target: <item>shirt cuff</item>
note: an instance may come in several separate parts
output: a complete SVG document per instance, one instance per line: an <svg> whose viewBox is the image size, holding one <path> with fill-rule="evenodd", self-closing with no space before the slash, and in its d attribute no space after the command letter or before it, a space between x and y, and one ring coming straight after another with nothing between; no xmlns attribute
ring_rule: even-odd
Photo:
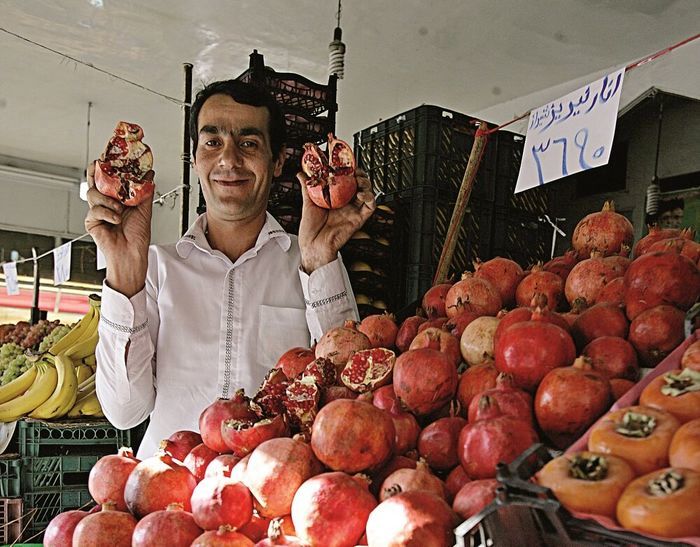
<svg viewBox="0 0 700 547"><path fill-rule="evenodd" d="M313 271L310 275L305 272L299 267L300 278L305 302L307 309L316 310L323 308L334 303L348 298L348 290L345 283L343 273L343 267L340 258L337 259Z"/></svg>
<svg viewBox="0 0 700 547"><path fill-rule="evenodd" d="M100 309L101 321L108 329L119 333L131 335L147 329L147 310L146 291L145 287L139 292L130 298L119 292L111 288L105 280L102 289L102 297Z"/></svg>

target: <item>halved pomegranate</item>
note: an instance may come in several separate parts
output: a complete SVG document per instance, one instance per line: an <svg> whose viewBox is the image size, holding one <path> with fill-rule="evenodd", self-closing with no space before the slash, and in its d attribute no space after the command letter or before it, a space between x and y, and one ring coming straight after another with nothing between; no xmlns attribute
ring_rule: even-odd
<svg viewBox="0 0 700 547"><path fill-rule="evenodd" d="M315 143L306 143L301 161L302 170L310 178L306 183L309 197L317 206L327 209L338 209L348 204L353 198L357 191L357 182L355 176L355 159L351 147L345 142L334 137L333 133L328 133L328 158Z"/></svg>
<svg viewBox="0 0 700 547"><path fill-rule="evenodd" d="M373 390L387 384L391 381L393 368L395 360L395 355L393 351L382 348L372 348L374 349L361 350L353 354L346 365L341 374L341 379L344 385L356 392L362 393Z"/></svg>

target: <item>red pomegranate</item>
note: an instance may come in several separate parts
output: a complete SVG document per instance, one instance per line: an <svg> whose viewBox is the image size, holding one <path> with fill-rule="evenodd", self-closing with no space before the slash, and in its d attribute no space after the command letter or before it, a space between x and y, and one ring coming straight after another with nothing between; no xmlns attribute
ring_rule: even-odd
<svg viewBox="0 0 700 547"><path fill-rule="evenodd" d="M250 455L243 478L243 483L247 486L257 502L258 512L264 517L280 517L289 514L294 494L300 485L312 475L316 466L315 458L308 444L291 438L276 438L264 442L255 449Z"/></svg>
<svg viewBox="0 0 700 547"><path fill-rule="evenodd" d="M458 366L462 359L459 340L447 331L436 328L427 328L418 334L410 344L409 350L413 350L427 348L437 350L446 355L455 368Z"/></svg>
<svg viewBox="0 0 700 547"><path fill-rule="evenodd" d="M685 256L697 265L700 266L700 243L694 241L692 237L682 237L674 238L658 241L650 246L647 252L673 252Z"/></svg>
<svg viewBox="0 0 700 547"><path fill-rule="evenodd" d="M311 446L316 457L327 467L335 471L343 471L350 473L380 468L390 458L394 450L396 433L392 419L388 413L362 401L344 399L331 402L320 410L312 427Z"/></svg>
<svg viewBox="0 0 700 547"><path fill-rule="evenodd" d="M611 393L613 400L617 400L628 391L635 386L635 382L626 379L618 378L613 378L609 380L611 388Z"/></svg>
<svg viewBox="0 0 700 547"><path fill-rule="evenodd" d="M452 502L457 494L465 484L471 481L461 465L459 463L448 475L445 481L445 485L448 495L448 501Z"/></svg>
<svg viewBox="0 0 700 547"><path fill-rule="evenodd" d="M680 310L672 306L661 305L653 307L642 312L631 322L628 340L637 351L642 362L648 366L653 367L662 360L684 340L684 324L685 314Z"/></svg>
<svg viewBox="0 0 700 547"><path fill-rule="evenodd" d="M340 374L340 379L345 386L358 393L363 393L372 391L391 382L393 369L396 358L393 351L383 348L374 348L355 352L350 358Z"/></svg>
<svg viewBox="0 0 700 547"><path fill-rule="evenodd" d="M124 498L124 489L129 475L141 460L135 458L131 448L121 447L116 455L108 455L99 459L91 469L88 479L88 489L93 499L100 505L109 502L115 503L115 510L126 511L127 507Z"/></svg>
<svg viewBox="0 0 700 547"><path fill-rule="evenodd" d="M495 334L500 322L499 318L487 316L483 316L474 320L464 329L459 342L461 357L468 365L475 365L485 361L494 359L494 346Z"/></svg>
<svg viewBox="0 0 700 547"><path fill-rule="evenodd" d="M544 377L537 390L534 403L535 414L539 425L543 432L557 448L565 448L584 433L609 407L612 401L609 381L603 376L592 370L583 370L576 366L553 369Z"/></svg>
<svg viewBox="0 0 700 547"><path fill-rule="evenodd" d="M512 324L531 320L534 311L539 307L539 314L540 320L559 326L568 332L570 331L570 325L562 315L549 309L545 306L523 307L519 307L509 311L501 317L493 337L494 348L498 346L503 332L509 328ZM545 295L536 295L532 302L537 301L542 302L539 297Z"/></svg>
<svg viewBox="0 0 700 547"><path fill-rule="evenodd" d="M229 419L240 420L253 420L257 418L256 414L249 408L249 399L244 395L243 390L239 390L229 399L220 398L205 409L201 414L199 418L199 427L202 438L202 442L213 451L220 453L228 452L229 450L221 436L221 425L224 421Z"/></svg>
<svg viewBox="0 0 700 547"><path fill-rule="evenodd" d="M444 329L446 325L449 320L447 317L440 317L433 319L429 319L420 325L417 330L417 334L419 334L425 330L429 328L435 328L440 330Z"/></svg>
<svg viewBox="0 0 700 547"><path fill-rule="evenodd" d="M370 315L361 320L358 330L367 336L370 342L371 348L394 348L398 331L395 317L393 314L386 313L382 314Z"/></svg>
<svg viewBox="0 0 700 547"><path fill-rule="evenodd" d="M512 387L512 379L508 378L497 380L497 386L483 392L478 396L473 398L468 408L468 422L473 423L483 418L483 412L484 398L494 401L502 414L520 418L534 425L534 421L532 407L532 396L523 390Z"/></svg>
<svg viewBox="0 0 700 547"><path fill-rule="evenodd" d="M444 326L444 329L454 336L460 339L465 328L474 320L482 316L478 313L469 311L460 313L447 321Z"/></svg>
<svg viewBox="0 0 700 547"><path fill-rule="evenodd" d="M533 391L547 372L557 367L570 365L576 357L576 349L572 338L565 330L558 326L541 320L541 314L535 310L532 320L514 324L504 332L500 339L500 343L495 352L495 364L497 371L512 374L515 386L528 390Z"/></svg>
<svg viewBox="0 0 700 547"><path fill-rule="evenodd" d="M569 249L564 255L555 257L543 265L543 270L557 275L565 282L570 272L578 261L577 252Z"/></svg>
<svg viewBox="0 0 700 547"><path fill-rule="evenodd" d="M570 305L578 298L584 298L589 306L595 304L602 288L614 279L624 276L625 269L619 261L623 257L613 257L603 258L600 252L594 251L588 259L583 260L574 266L566 280L565 287L565 296Z"/></svg>
<svg viewBox="0 0 700 547"><path fill-rule="evenodd" d="M629 330L629 323L622 309L618 305L607 303L598 303L580 313L574 322L571 330L574 339L578 348L582 348L595 339L602 336L613 336L626 338Z"/></svg>
<svg viewBox="0 0 700 547"><path fill-rule="evenodd" d="M685 256L669 252L648 252L634 261L630 266L624 276L625 292L625 301L627 316L633 320L638 314L647 309L662 304L674 306L684 311L689 309L697 300L700 295L700 270L697 265Z"/></svg>
<svg viewBox="0 0 700 547"><path fill-rule="evenodd" d="M401 455L411 450L415 449L421 429L414 415L408 412L392 411L385 411L390 413L396 432L394 454Z"/></svg>
<svg viewBox="0 0 700 547"><path fill-rule="evenodd" d="M322 390L320 408L331 402L338 399L355 399L358 397L358 393L343 385L344 386L331 386L327 387Z"/></svg>
<svg viewBox="0 0 700 547"><path fill-rule="evenodd" d="M369 349L371 345L370 341L366 335L357 330L356 322L352 321L346 321L344 326L335 328L328 331L321 337L315 348L315 357L323 357L332 361L340 373L353 353L360 350Z"/></svg>
<svg viewBox="0 0 700 547"><path fill-rule="evenodd" d="M379 388L372 393L372 404L380 409L394 411L400 411L400 407L397 407L397 398L393 388L393 383Z"/></svg>
<svg viewBox="0 0 700 547"><path fill-rule="evenodd" d="M501 257L496 257L486 262L482 262L478 260L474 262L475 273L474 277L488 279L497 290L504 306L511 307L515 302L515 292L517 287L524 276L522 268L515 262L509 259Z"/></svg>
<svg viewBox="0 0 700 547"><path fill-rule="evenodd" d="M409 491L395 495L382 502L370 513L367 523L366 532L369 545L380 547L399 546L443 547L454 544L454 528L458 522L457 517L445 500L429 492L421 491Z"/></svg>
<svg viewBox="0 0 700 547"><path fill-rule="evenodd" d="M700 340L697 340L690 345L685 351L681 359L681 368L690 368L694 370L700 371Z"/></svg>
<svg viewBox="0 0 700 547"><path fill-rule="evenodd" d="M232 454L222 454L213 459L206 468L205 474L205 478L219 476L230 477L233 469L240 460L240 458Z"/></svg>
<svg viewBox="0 0 700 547"><path fill-rule="evenodd" d="M307 432L314 420L320 404L321 390L316 377L309 375L302 375L302 377L294 380L287 386L283 400L285 416L287 421L291 427L302 432Z"/></svg>
<svg viewBox="0 0 700 547"><path fill-rule="evenodd" d="M477 514L495 499L495 491L499 484L496 479L483 479L470 482L464 485L455 496L452 508L462 519L467 519Z"/></svg>
<svg viewBox="0 0 700 547"><path fill-rule="evenodd" d="M100 512L87 515L79 521L74 530L72 541L73 547L132 547L132 537L137 521L132 515L126 512L116 510L112 502L105 503Z"/></svg>
<svg viewBox="0 0 700 547"><path fill-rule="evenodd" d="M74 531L79 522L88 515L88 512L80 510L70 510L58 514L50 521L44 533L43 545L46 547L71 547Z"/></svg>
<svg viewBox="0 0 700 547"><path fill-rule="evenodd" d="M351 202L357 191L357 182L355 176L355 159L351 147L345 142L334 137L333 133L328 133L328 158L315 143L304 143L304 151L301 161L301 167L308 178L305 182L308 195L316 206L327 209L339 209Z"/></svg>
<svg viewBox="0 0 700 547"><path fill-rule="evenodd" d="M614 279L605 285L603 287L598 294L596 301L598 303L603 303L605 302L614 304L620 306L624 306L624 277L622 276Z"/></svg>
<svg viewBox="0 0 700 547"><path fill-rule="evenodd" d="M633 258L637 258L646 253L651 246L658 241L680 237L681 235L681 230L674 228L662 228L657 225L649 226L649 231L647 235L638 240L633 249Z"/></svg>
<svg viewBox="0 0 700 547"><path fill-rule="evenodd" d="M193 431L185 430L174 432L168 439L161 441L160 445L160 449L166 451L175 459L183 462L188 453L196 446L203 442L200 434Z"/></svg>
<svg viewBox="0 0 700 547"><path fill-rule="evenodd" d="M281 368L272 368L265 376L261 386L256 393L253 398L254 403L260 407L263 416L270 418L286 412L285 402L287 398L286 391L289 386L290 381Z"/></svg>
<svg viewBox="0 0 700 547"><path fill-rule="evenodd" d="M415 469L405 468L396 470L385 479L380 489L379 500L383 501L390 497L402 492L413 491L418 490L430 492L444 499L448 496L444 482L434 475L425 461L419 460Z"/></svg>
<svg viewBox="0 0 700 547"><path fill-rule="evenodd" d="M495 366L492 362L486 362L470 367L460 376L457 393L457 400L464 409L468 408L471 401L475 396L488 389L495 387L497 378L499 373Z"/></svg>
<svg viewBox="0 0 700 547"><path fill-rule="evenodd" d="M456 417L449 417L441 418L426 426L420 434L418 441L418 454L429 464L431 468L439 470L447 470L459 464L459 459L457 449L457 443L460 431L468 422L463 418L455 416Z"/></svg>
<svg viewBox="0 0 700 547"><path fill-rule="evenodd" d="M125 485L124 498L129 511L137 518L141 518L154 511L166 509L170 503L181 503L186 511L190 511L190 497L197 484L197 479L186 467L175 460L167 453L161 453L139 463L130 474Z"/></svg>
<svg viewBox="0 0 700 547"><path fill-rule="evenodd" d="M602 336L593 340L583 348L582 355L590 359L591 365L595 371L610 379L615 378L625 378L631 380L637 380L639 373L639 368L636 351L630 343L622 337L610 336Z"/></svg>
<svg viewBox="0 0 700 547"><path fill-rule="evenodd" d="M199 482L204 478L208 466L219 454L209 448L203 443L192 449L183 462L185 466Z"/></svg>
<svg viewBox="0 0 700 547"><path fill-rule="evenodd" d="M503 304L497 288L489 281L482 277L475 277L471 272L465 272L462 276L461 280L454 284L449 290L445 298L445 302L447 317L451 318L465 311L471 311L486 315L495 316L501 308Z"/></svg>
<svg viewBox="0 0 700 547"><path fill-rule="evenodd" d="M417 315L415 316L411 316L404 320L399 329L396 338L396 346L400 353L407 351L412 341L418 333L418 329L422 324L426 322L426 318Z"/></svg>
<svg viewBox="0 0 700 547"><path fill-rule="evenodd" d="M267 440L278 437L287 436L289 433L288 428L283 415L279 415L273 418L267 418L255 421L241 420L227 420L222 423L222 438L230 451L239 458L243 457L253 451L258 445Z"/></svg>
<svg viewBox="0 0 700 547"><path fill-rule="evenodd" d="M458 380L457 369L445 354L435 349L415 349L404 353L397 358L394 369L394 380L393 387L397 397L408 410L417 415L426 415L439 409L446 404L455 396Z"/></svg>
<svg viewBox="0 0 700 547"><path fill-rule="evenodd" d="M191 547L255 547L254 542L244 535L240 533L229 526L223 526L214 532L214 530L208 531L199 536L191 545Z"/></svg>
<svg viewBox="0 0 700 547"><path fill-rule="evenodd" d="M564 281L557 274L544 270L542 264L532 266L530 274L526 275L516 288L516 304L521 307L528 307L536 296L542 293L546 298L549 309L553 311L559 308L564 299Z"/></svg>
<svg viewBox="0 0 700 547"><path fill-rule="evenodd" d="M443 283L431 287L424 295L422 301L422 308L430 319L434 319L447 316L445 302L446 296L452 285L452 283Z"/></svg>
<svg viewBox="0 0 700 547"><path fill-rule="evenodd" d="M341 472L331 472L318 475L308 480L300 486L294 497L291 513L297 536L308 544L332 547L354 546L364 533L369 514L378 504L369 491L367 481L360 477L353 477Z"/></svg>
<svg viewBox="0 0 700 547"><path fill-rule="evenodd" d="M220 526L227 525L237 529L243 526L251 519L253 510L253 501L249 490L241 483L226 477L211 477L201 481L194 490L191 498L192 514L197 525L205 530L217 530Z"/></svg>
<svg viewBox="0 0 700 547"><path fill-rule="evenodd" d="M132 547L160 547L163 543L163 538L167 538L169 547L189 547L195 539L204 532L196 523L191 513L184 511L180 505L171 503L166 510L158 511L151 513L139 521L134 530L132 540Z"/></svg>
<svg viewBox="0 0 700 547"><path fill-rule="evenodd" d="M615 212L614 201L606 201L601 211L587 215L575 227L572 237L572 245L580 258L589 257L592 251L599 251L605 256L621 253L623 246L631 247L634 239L634 229L632 223L624 216Z"/></svg>
<svg viewBox="0 0 700 547"><path fill-rule="evenodd" d="M385 479L395 471L399 469L415 469L417 465L417 460L401 455L398 456L394 456L390 461L379 470L371 474L370 490L375 497L378 496L382 485Z"/></svg>
<svg viewBox="0 0 700 547"><path fill-rule="evenodd" d="M256 544L268 536L268 532L273 521L277 521L281 524L281 519L270 519L261 516L255 511L254 511L250 521L239 529L237 531L244 535Z"/></svg>
<svg viewBox="0 0 700 547"><path fill-rule="evenodd" d="M250 454L243 458L238 461L233 467L230 472L230 478L234 479L237 482L244 482L245 474L249 460L250 460Z"/></svg>
<svg viewBox="0 0 700 547"><path fill-rule="evenodd" d="M515 417L502 415L494 418L480 420L464 427L460 433L458 441L458 451L461 464L471 479L495 478L496 466L500 461L508 465L527 448L538 440L537 435L530 424Z"/></svg>
<svg viewBox="0 0 700 547"><path fill-rule="evenodd" d="M258 541L255 546L256 547L294 546L302 547L306 547L307 544L294 535L288 535L284 527L282 519L273 519L269 524L267 532L267 537Z"/></svg>
<svg viewBox="0 0 700 547"><path fill-rule="evenodd" d="M287 378L292 379L301 374L309 363L311 363L315 358L314 351L308 348L299 347L295 347L290 349L280 356L276 365L276 368L281 368Z"/></svg>

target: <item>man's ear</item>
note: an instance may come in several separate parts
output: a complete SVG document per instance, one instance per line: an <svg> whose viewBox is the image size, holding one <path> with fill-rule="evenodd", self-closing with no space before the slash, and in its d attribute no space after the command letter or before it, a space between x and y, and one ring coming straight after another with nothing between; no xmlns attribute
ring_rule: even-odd
<svg viewBox="0 0 700 547"><path fill-rule="evenodd" d="M274 177L278 177L281 175L284 164L286 157L286 147L283 145L280 150L274 163Z"/></svg>

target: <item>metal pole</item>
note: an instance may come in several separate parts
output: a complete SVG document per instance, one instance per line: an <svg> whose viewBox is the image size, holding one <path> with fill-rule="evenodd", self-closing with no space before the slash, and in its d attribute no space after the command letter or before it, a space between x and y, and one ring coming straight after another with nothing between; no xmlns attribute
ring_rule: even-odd
<svg viewBox="0 0 700 547"><path fill-rule="evenodd" d="M33 302L31 312L30 323L33 325L37 323L41 318L41 313L39 307L39 295L40 289L39 268L39 264L37 258L37 252L35 247L32 247L33 265Z"/></svg>
<svg viewBox="0 0 700 547"><path fill-rule="evenodd" d="M485 148L488 136L486 122L479 122L479 126L475 134L474 141L456 201L448 230L446 236L433 284L445 283L459 235L459 232L478 170Z"/></svg>
<svg viewBox="0 0 700 547"><path fill-rule="evenodd" d="M192 98L192 71L193 65L189 63L183 63L185 78L184 100L185 104L183 110L183 124L182 161L182 186L180 224L181 235L185 234L189 226L190 177L191 148L190 139L189 121Z"/></svg>

